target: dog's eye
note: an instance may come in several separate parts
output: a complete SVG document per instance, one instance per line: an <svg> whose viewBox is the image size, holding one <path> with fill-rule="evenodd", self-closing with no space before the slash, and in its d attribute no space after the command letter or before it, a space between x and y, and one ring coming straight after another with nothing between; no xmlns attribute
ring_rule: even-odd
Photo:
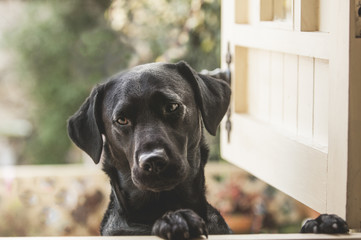
<svg viewBox="0 0 361 240"><path fill-rule="evenodd" d="M165 108L165 110L168 114L169 113L176 111L179 107L179 104L175 103L170 103L172 104L168 104Z"/></svg>
<svg viewBox="0 0 361 240"><path fill-rule="evenodd" d="M125 117L121 116L123 117L119 117L117 121L117 123L119 123L121 125L125 125L129 124L129 120Z"/></svg>

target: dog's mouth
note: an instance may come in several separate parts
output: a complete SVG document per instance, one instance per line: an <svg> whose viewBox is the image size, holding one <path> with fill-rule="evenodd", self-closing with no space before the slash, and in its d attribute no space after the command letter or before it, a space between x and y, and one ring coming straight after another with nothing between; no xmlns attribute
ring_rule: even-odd
<svg viewBox="0 0 361 240"><path fill-rule="evenodd" d="M146 191L159 192L165 191L169 191L175 188L180 182L159 182L161 181L152 183L151 184L146 182L141 182L136 178L132 178L133 182L138 189Z"/></svg>
<svg viewBox="0 0 361 240"><path fill-rule="evenodd" d="M154 192L169 191L173 189L178 185L184 181L187 177L186 171L181 169L177 169L176 171L172 171L172 169L165 171L161 174L157 174L149 173L139 170L139 168L135 167L132 170L132 180L136 187L141 190L150 191Z"/></svg>

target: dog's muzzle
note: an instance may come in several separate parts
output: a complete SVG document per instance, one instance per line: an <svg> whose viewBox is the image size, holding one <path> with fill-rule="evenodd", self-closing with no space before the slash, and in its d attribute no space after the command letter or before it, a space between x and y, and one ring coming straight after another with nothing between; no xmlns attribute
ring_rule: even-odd
<svg viewBox="0 0 361 240"><path fill-rule="evenodd" d="M140 189L144 190L148 190L156 192L170 190L172 189L181 182L185 180L187 176L187 170L186 166L181 162L185 162L177 158L177 160L173 157L172 162L165 149L161 148L157 148L150 151L141 152L136 157L136 163L132 168L132 179L135 185Z"/></svg>

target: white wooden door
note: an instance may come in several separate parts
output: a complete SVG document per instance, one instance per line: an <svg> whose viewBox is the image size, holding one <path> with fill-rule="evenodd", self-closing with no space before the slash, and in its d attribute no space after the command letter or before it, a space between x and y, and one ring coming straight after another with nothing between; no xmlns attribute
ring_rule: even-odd
<svg viewBox="0 0 361 240"><path fill-rule="evenodd" d="M359 229L361 221L361 38L359 38L357 7L360 0L222 0L222 56L226 55L228 43L233 56L232 67L232 126L229 143L224 121L222 126L221 145L223 157L319 212L335 213L347 219L350 227Z"/></svg>

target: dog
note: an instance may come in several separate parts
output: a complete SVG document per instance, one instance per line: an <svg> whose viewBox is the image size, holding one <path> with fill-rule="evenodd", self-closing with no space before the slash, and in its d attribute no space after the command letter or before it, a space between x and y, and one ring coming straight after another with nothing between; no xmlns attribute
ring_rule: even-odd
<svg viewBox="0 0 361 240"><path fill-rule="evenodd" d="M231 91L229 86L225 81L197 73L186 62L182 61L175 64L161 63L152 63L138 66L115 75L105 82L96 86L80 108L68 121L68 133L73 142L90 156L96 164L102 159L104 172L109 176L111 187L110 201L100 227L100 235L156 235L165 239L188 239L210 234L228 234L233 233L219 212L207 202L205 195L205 187L204 168L207 162L208 150L203 134L204 128L211 134L215 136L218 126L229 106ZM302 230L306 232L314 232L315 228L309 221Z"/></svg>
<svg viewBox="0 0 361 240"><path fill-rule="evenodd" d="M232 232L218 211L207 202L205 195L204 167L208 157L208 149L203 136L203 124L210 134L215 135L219 124L227 110L230 100L231 91L227 82L196 73L185 61L176 64L154 63L142 65L116 75L104 83L96 86L79 110L68 121L68 132L71 139L97 163L103 158L103 168L109 177L112 188L109 205L101 224L101 235L148 235L153 234L166 239L186 239L211 234L228 234Z"/></svg>

